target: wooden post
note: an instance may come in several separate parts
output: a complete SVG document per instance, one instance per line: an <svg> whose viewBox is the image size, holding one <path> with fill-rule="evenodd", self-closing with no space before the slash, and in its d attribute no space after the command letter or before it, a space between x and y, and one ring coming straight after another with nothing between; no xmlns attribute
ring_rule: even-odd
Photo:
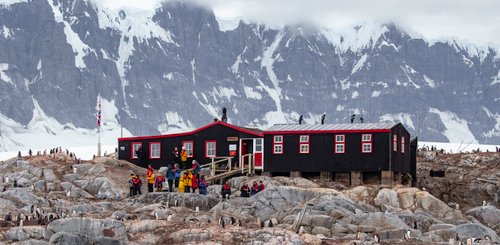
<svg viewBox="0 0 500 245"><path fill-rule="evenodd" d="M228 157L227 162L228 160L229 167L229 171L231 171L232 167L232 161L231 157Z"/></svg>
<svg viewBox="0 0 500 245"><path fill-rule="evenodd" d="M212 165L211 163L212 170L211 168L212 171L211 172L212 176L215 176L215 167L214 158L212 158Z"/></svg>

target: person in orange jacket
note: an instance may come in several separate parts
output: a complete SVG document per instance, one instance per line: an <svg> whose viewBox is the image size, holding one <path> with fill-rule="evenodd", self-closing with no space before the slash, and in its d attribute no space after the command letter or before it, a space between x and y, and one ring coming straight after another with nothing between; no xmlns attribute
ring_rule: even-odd
<svg viewBox="0 0 500 245"><path fill-rule="evenodd" d="M187 168L186 163L188 156L188 152L183 145L180 156L182 164L183 169L186 169Z"/></svg>
<svg viewBox="0 0 500 245"><path fill-rule="evenodd" d="M186 170L185 175L185 191L186 193L190 193L191 192L192 182L193 176L190 170L188 170L190 169Z"/></svg>
<svg viewBox="0 0 500 245"><path fill-rule="evenodd" d="M154 170L151 165L148 165L148 168L146 172L146 179L148 183L148 192L153 192L154 190L155 177Z"/></svg>

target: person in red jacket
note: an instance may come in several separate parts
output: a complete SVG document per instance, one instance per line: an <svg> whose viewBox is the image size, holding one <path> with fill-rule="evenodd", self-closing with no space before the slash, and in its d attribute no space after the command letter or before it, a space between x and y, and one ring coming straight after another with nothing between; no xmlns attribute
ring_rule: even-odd
<svg viewBox="0 0 500 245"><path fill-rule="evenodd" d="M251 187L251 194L252 196L256 194L260 191L260 188L257 182L255 181L254 181Z"/></svg>
<svg viewBox="0 0 500 245"><path fill-rule="evenodd" d="M231 187L228 180L227 179L225 183L222 187L221 194L223 199L225 198L229 199L229 198L231 194Z"/></svg>
<svg viewBox="0 0 500 245"><path fill-rule="evenodd" d="M259 192L263 191L265 188L264 184L262 180L260 180L259 188Z"/></svg>
<svg viewBox="0 0 500 245"><path fill-rule="evenodd" d="M193 174L192 183L192 187L191 185L192 191L192 193L194 193L197 191L195 190L199 188L199 184L197 174Z"/></svg>

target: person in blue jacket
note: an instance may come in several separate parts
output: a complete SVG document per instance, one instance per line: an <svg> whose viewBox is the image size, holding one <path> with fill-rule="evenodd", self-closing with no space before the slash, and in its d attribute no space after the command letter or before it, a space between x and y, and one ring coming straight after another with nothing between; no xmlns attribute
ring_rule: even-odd
<svg viewBox="0 0 500 245"><path fill-rule="evenodd" d="M174 182L175 178L175 174L171 165L168 165L166 173L167 180L168 184L169 192L173 192Z"/></svg>
<svg viewBox="0 0 500 245"><path fill-rule="evenodd" d="M206 195L207 193L207 186L208 186L206 182L205 177L204 175L201 175L199 182L199 193L203 195Z"/></svg>

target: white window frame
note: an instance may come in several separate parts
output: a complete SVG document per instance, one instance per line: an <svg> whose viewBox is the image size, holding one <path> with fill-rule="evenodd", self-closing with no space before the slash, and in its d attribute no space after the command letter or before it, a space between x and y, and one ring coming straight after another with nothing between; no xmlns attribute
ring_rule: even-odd
<svg viewBox="0 0 500 245"><path fill-rule="evenodd" d="M283 142L283 136L281 135L275 135L273 138L273 143L278 144L282 144ZM278 139L280 140L277 140Z"/></svg>
<svg viewBox="0 0 500 245"><path fill-rule="evenodd" d="M372 134L362 134L362 142L371 142L372 140Z"/></svg>
<svg viewBox="0 0 500 245"><path fill-rule="evenodd" d="M132 142L131 144L132 150L131 148L132 152L132 156L131 159L138 159L138 157L136 152L141 146L142 148L142 143L138 142ZM135 147L138 146L137 148Z"/></svg>
<svg viewBox="0 0 500 245"><path fill-rule="evenodd" d="M300 143L308 143L309 141L309 135L300 135L299 142Z"/></svg>
<svg viewBox="0 0 500 245"><path fill-rule="evenodd" d="M193 157L194 141L183 141L182 144L183 147L187 150L188 154L187 158L191 158Z"/></svg>
<svg viewBox="0 0 500 245"><path fill-rule="evenodd" d="M211 158L216 157L216 146L217 144L215 140L208 140L206 141L205 142L205 157L207 158ZM210 146L214 145L213 146L213 147ZM211 152L212 151L214 152Z"/></svg>
<svg viewBox="0 0 500 245"><path fill-rule="evenodd" d="M393 136L393 151L396 152L397 152L398 143L397 142L398 137L395 133Z"/></svg>
<svg viewBox="0 0 500 245"><path fill-rule="evenodd" d="M273 147L273 154L283 154L283 144L274 144Z"/></svg>
<svg viewBox="0 0 500 245"><path fill-rule="evenodd" d="M150 145L149 154L150 152L149 157L151 159L160 159L161 157L161 142L150 142L149 147ZM154 148L154 146L157 146L158 148L156 151ZM153 154L156 153L158 154Z"/></svg>
<svg viewBox="0 0 500 245"><path fill-rule="evenodd" d="M335 143L345 143L345 135L343 134L338 134L340 135L335 135Z"/></svg>
<svg viewBox="0 0 500 245"><path fill-rule="evenodd" d="M340 144L335 144L335 153L340 154L346 153L345 152L345 144L343 143L338 143ZM338 148L341 146L341 149Z"/></svg>
<svg viewBox="0 0 500 245"><path fill-rule="evenodd" d="M366 143L362 143L362 153L372 153L372 143L370 142L364 142ZM365 146L368 146L369 148L370 149L365 149Z"/></svg>
<svg viewBox="0 0 500 245"><path fill-rule="evenodd" d="M405 138L403 135L401 138L401 153L405 153Z"/></svg>
<svg viewBox="0 0 500 245"><path fill-rule="evenodd" d="M255 141L255 152L263 152L263 139L261 138L256 138Z"/></svg>

